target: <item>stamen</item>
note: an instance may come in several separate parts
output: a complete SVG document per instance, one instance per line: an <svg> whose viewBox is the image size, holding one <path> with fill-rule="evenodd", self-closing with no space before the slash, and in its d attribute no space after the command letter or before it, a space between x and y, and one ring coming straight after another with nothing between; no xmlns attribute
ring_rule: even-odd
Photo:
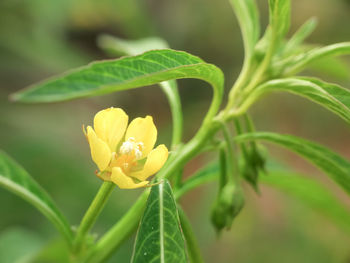
<svg viewBox="0 0 350 263"><path fill-rule="evenodd" d="M143 142L139 142L138 141L137 146L140 151L142 151L144 146Z"/></svg>
<svg viewBox="0 0 350 263"><path fill-rule="evenodd" d="M136 141L134 137L129 137L122 145L120 148L120 153L124 155L131 155L133 151L134 152L135 158L138 160L142 158L142 152L144 145L142 142L137 142L136 144Z"/></svg>
<svg viewBox="0 0 350 263"><path fill-rule="evenodd" d="M137 160L141 159L142 155L142 153L139 149L135 149L134 152L135 152L135 156Z"/></svg>
<svg viewBox="0 0 350 263"><path fill-rule="evenodd" d="M129 141L125 141L127 142L124 142L120 148L120 153L123 154L129 154L133 151L134 147L133 143Z"/></svg>

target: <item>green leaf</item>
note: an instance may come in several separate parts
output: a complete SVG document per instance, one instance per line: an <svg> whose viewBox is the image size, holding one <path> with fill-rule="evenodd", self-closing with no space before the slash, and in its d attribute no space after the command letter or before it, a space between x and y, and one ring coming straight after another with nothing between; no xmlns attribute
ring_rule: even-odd
<svg viewBox="0 0 350 263"><path fill-rule="evenodd" d="M125 40L115 37L107 35L103 35L98 38L98 43L100 47L110 53L117 55L138 55L144 52L154 49L164 49L169 48L167 44L163 39L155 37L150 38L146 38L138 40ZM171 145L174 146L181 142L182 137L183 125L183 119L181 103L176 81L174 79L169 81L164 81L159 84L166 96L169 102L172 115L173 119L173 132L172 141Z"/></svg>
<svg viewBox="0 0 350 263"><path fill-rule="evenodd" d="M132 57L124 57L120 59L98 62L93 63L85 67L79 68L63 75L43 82L21 91L13 94L11 98L16 101L27 102L50 102L61 101L85 97L97 96L128 89L155 84L166 80L188 78L196 78L206 81L212 85L216 93L221 97L223 86L223 75L220 69L213 65L205 63L204 61L197 57L184 52L171 50L158 50L150 51L140 55Z"/></svg>
<svg viewBox="0 0 350 263"><path fill-rule="evenodd" d="M339 155L333 152L327 148L312 142L294 136L265 132L258 132L254 133L247 133L234 138L239 142L253 140L262 140L274 143L284 147L296 153L302 157L308 160L328 175L343 188L346 192L350 194L350 162Z"/></svg>
<svg viewBox="0 0 350 263"><path fill-rule="evenodd" d="M282 171L269 171L268 176L261 176L261 182L278 189L290 196L296 198L304 205L312 209L314 209L325 215L333 221L338 226L350 234L350 210L332 194L330 190L320 183L305 176L302 176L294 173Z"/></svg>
<svg viewBox="0 0 350 263"><path fill-rule="evenodd" d="M259 15L257 6L255 0L229 0L234 10L238 20L242 34L246 55L249 58L253 53L255 45L259 38L260 34L260 30Z"/></svg>
<svg viewBox="0 0 350 263"><path fill-rule="evenodd" d="M304 41L314 30L317 24L317 20L316 18L312 18L308 20L294 33L294 34L289 40L286 44L283 51L286 54L293 52L296 49L301 45Z"/></svg>
<svg viewBox="0 0 350 263"><path fill-rule="evenodd" d="M247 109L254 102L263 95L271 92L282 91L298 95L306 98L317 103L336 114L345 120L350 124L350 92L346 89L334 84L327 83L317 79L304 77L306 78L291 78L271 80L257 87L252 93L250 97L251 99L246 101L242 106L242 109Z"/></svg>
<svg viewBox="0 0 350 263"><path fill-rule="evenodd" d="M273 33L273 34L277 40L277 42L283 38L287 33L288 32L290 27L290 23L291 5L290 0L269 0L269 13L270 21L269 23L272 29Z"/></svg>
<svg viewBox="0 0 350 263"><path fill-rule="evenodd" d="M319 48L316 48L309 51L296 56L291 57L274 65L274 67L278 68L282 67L286 69L284 69L283 76L289 76L294 75L301 71L305 68L311 63L317 62L319 59L323 59L329 57L333 57L343 55L350 55L350 42L342 42L344 43L339 43Z"/></svg>
<svg viewBox="0 0 350 263"><path fill-rule="evenodd" d="M69 225L64 217L56 206L54 202L45 190L40 187L28 173L6 154L2 151L0 151L0 185L15 194L21 197L30 203L34 206L48 218L56 227L70 244L72 240L72 233Z"/></svg>
<svg viewBox="0 0 350 263"><path fill-rule="evenodd" d="M325 57L327 58L320 59L315 62L308 64L308 70L309 68L312 72L316 72L325 76L339 79L340 80L345 81L350 79L349 69L349 65L344 61L337 57Z"/></svg>
<svg viewBox="0 0 350 263"><path fill-rule="evenodd" d="M182 234L177 208L171 188L169 183L166 181L154 186L153 186L147 202L145 211L140 224L135 243L132 261L133 263L150 262L159 262L176 263L187 262L185 248L184 238Z"/></svg>

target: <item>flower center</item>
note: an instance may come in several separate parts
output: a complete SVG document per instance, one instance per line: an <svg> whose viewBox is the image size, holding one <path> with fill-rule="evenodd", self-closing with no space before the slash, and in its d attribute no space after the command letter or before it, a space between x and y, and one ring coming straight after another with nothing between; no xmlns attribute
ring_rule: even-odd
<svg viewBox="0 0 350 263"><path fill-rule="evenodd" d="M136 142L135 138L131 137L130 137L122 144L119 151L121 155L134 155L137 161L138 160L142 158L142 150L144 146L145 145L141 142Z"/></svg>
<svg viewBox="0 0 350 263"><path fill-rule="evenodd" d="M120 146L119 151L119 155L115 152L112 153L111 164L110 162L110 167L120 167L127 175L133 167L137 165L136 161L141 159L142 157L142 152L144 145L142 142L136 142L135 138L131 137L130 137Z"/></svg>

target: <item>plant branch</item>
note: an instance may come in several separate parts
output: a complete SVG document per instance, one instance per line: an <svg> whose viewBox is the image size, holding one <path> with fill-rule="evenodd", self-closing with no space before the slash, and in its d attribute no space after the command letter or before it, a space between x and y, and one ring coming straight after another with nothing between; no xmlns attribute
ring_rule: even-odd
<svg viewBox="0 0 350 263"><path fill-rule="evenodd" d="M204 262L200 252L200 249L192 229L191 223L190 222L182 208L179 205L178 208L179 216L180 220L182 229L185 237L189 255L191 263L202 263Z"/></svg>
<svg viewBox="0 0 350 263"><path fill-rule="evenodd" d="M121 243L133 233L137 227L142 214L151 188L147 188L142 194L134 204L122 218L103 236L99 240L95 246L91 250L85 262L88 263L96 263L101 262L106 259L114 251L119 247Z"/></svg>
<svg viewBox="0 0 350 263"><path fill-rule="evenodd" d="M77 231L77 233L73 245L73 253L78 254L83 247L86 236L93 225L97 219L99 215L107 201L111 193L115 186L115 183L104 181L99 190L87 211L84 216Z"/></svg>

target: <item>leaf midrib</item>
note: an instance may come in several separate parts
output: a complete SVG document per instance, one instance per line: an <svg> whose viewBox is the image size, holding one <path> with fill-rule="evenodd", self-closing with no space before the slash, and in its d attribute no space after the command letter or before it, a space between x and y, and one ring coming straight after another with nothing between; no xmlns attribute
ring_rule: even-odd
<svg viewBox="0 0 350 263"><path fill-rule="evenodd" d="M164 257L164 231L163 212L163 205L164 207L163 200L163 183L159 184L159 220L160 232L160 259L161 263L163 263L165 262Z"/></svg>

